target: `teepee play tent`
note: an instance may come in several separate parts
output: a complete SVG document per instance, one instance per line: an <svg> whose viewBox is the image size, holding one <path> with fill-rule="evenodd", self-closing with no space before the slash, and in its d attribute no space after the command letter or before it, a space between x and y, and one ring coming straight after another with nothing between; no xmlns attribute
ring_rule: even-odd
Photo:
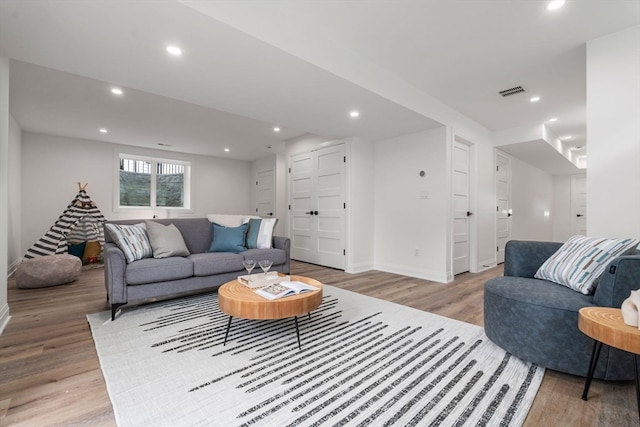
<svg viewBox="0 0 640 427"><path fill-rule="evenodd" d="M57 220L51 227L25 254L24 258L29 259L44 256L68 253L68 245L83 242L99 242L101 249L104 245L104 237L103 224L106 220L98 208L85 191L88 184L82 185L78 181L79 192Z"/></svg>

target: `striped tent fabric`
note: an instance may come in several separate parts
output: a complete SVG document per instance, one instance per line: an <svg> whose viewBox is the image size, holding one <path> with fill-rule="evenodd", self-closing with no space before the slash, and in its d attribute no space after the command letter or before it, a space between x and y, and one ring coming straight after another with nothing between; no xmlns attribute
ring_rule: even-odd
<svg viewBox="0 0 640 427"><path fill-rule="evenodd" d="M98 241L102 247L104 243L103 223L107 221L85 190L86 184L81 187L79 182L79 192L53 225L25 254L23 258L30 259L43 256L68 253L68 244L86 241Z"/></svg>

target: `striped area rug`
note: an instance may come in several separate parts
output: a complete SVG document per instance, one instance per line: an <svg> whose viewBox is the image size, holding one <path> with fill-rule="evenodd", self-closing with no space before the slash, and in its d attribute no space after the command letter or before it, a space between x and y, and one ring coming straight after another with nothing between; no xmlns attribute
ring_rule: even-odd
<svg viewBox="0 0 640 427"><path fill-rule="evenodd" d="M484 425L518 426L523 423L543 377L544 369L517 359L491 343L480 327L325 285L323 304L309 316L299 317L302 351L298 348L293 320L261 321L234 319L227 344L222 345L228 317L219 311L216 293L204 294L124 310L114 323L109 312L93 314L88 317L117 422L121 426L343 426Z"/></svg>

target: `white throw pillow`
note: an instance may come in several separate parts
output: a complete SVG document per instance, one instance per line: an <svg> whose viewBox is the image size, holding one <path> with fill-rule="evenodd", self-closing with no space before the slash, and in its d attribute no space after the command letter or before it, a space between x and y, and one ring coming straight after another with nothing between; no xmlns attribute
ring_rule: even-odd
<svg viewBox="0 0 640 427"><path fill-rule="evenodd" d="M165 225L152 221L145 221L146 229L149 240L153 250L153 258L163 258L175 256L179 256L183 257L191 254L187 248L182 235L178 228L173 224L165 226Z"/></svg>
<svg viewBox="0 0 640 427"><path fill-rule="evenodd" d="M619 239L591 238L583 236L573 236L566 241L535 273L534 277L551 281L560 284L587 295L593 293L600 277L610 261L635 249L639 242L637 239Z"/></svg>
<svg viewBox="0 0 640 427"><path fill-rule="evenodd" d="M153 251L151 245L148 239L144 223L132 225L105 224L105 227L111 235L116 244L123 252L127 263L153 256Z"/></svg>
<svg viewBox="0 0 640 427"><path fill-rule="evenodd" d="M246 247L249 249L263 249L272 247L272 237L274 228L277 222L277 218L245 218L249 225L246 237Z"/></svg>
<svg viewBox="0 0 640 427"><path fill-rule="evenodd" d="M257 216L238 215L230 214L208 214L207 217L210 222L226 227L237 227L248 222L248 218L261 218Z"/></svg>

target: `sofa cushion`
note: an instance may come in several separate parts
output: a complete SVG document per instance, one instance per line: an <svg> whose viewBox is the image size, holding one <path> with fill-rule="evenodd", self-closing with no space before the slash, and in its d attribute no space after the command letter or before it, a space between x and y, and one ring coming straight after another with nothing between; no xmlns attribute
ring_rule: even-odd
<svg viewBox="0 0 640 427"><path fill-rule="evenodd" d="M249 249L257 249L272 248L272 237L274 228L277 222L277 218L248 218L248 228L246 238L246 247Z"/></svg>
<svg viewBox="0 0 640 427"><path fill-rule="evenodd" d="M245 259L252 259L257 261L264 260L268 260L272 261L274 266L284 264L287 259L285 251L280 249L271 248L269 249L250 249L246 251L241 254Z"/></svg>
<svg viewBox="0 0 640 427"><path fill-rule="evenodd" d="M243 224L237 227L226 227L213 223L212 226L212 241L210 246L208 252L225 252L238 253L246 250L245 243L248 224Z"/></svg>
<svg viewBox="0 0 640 427"><path fill-rule="evenodd" d="M144 223L131 225L124 225L107 223L105 227L118 247L123 251L127 263L146 258L151 257L153 253L152 248L147 236Z"/></svg>
<svg viewBox="0 0 640 427"><path fill-rule="evenodd" d="M175 256L188 256L190 253L187 248L181 233L177 227L174 224L166 225L151 221L145 221L146 228L148 237L153 250L153 258L165 258Z"/></svg>
<svg viewBox="0 0 640 427"><path fill-rule="evenodd" d="M585 295L574 291L566 287L553 282L538 279L507 276L500 276L489 280L485 285L485 292L499 295L503 298L513 301L514 304L523 303L539 309L550 309L574 312L577 312L580 308L593 305L593 295Z"/></svg>
<svg viewBox="0 0 640 427"><path fill-rule="evenodd" d="M534 277L551 281L587 295L593 293L599 279L608 263L616 257L634 250L639 241L635 239L619 239L591 238L583 236L573 236L553 255L539 268Z"/></svg>
<svg viewBox="0 0 640 427"><path fill-rule="evenodd" d="M173 280L183 279L193 276L194 267L192 261L187 258L179 257L170 257L161 259L148 258L135 261L127 265L126 274L126 280L128 285L138 285Z"/></svg>
<svg viewBox="0 0 640 427"><path fill-rule="evenodd" d="M194 274L196 276L205 276L244 270L242 262L244 259L241 254L226 252L211 252L213 253L193 254L187 258L192 261Z"/></svg>

